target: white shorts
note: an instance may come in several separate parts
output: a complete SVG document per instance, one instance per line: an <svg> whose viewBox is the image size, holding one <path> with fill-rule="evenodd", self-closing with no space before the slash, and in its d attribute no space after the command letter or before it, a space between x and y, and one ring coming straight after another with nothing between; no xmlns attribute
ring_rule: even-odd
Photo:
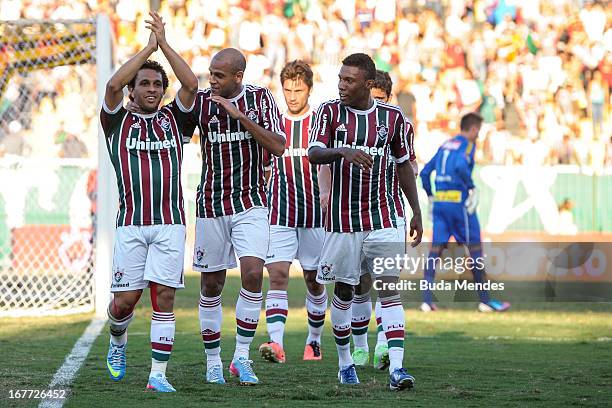
<svg viewBox="0 0 612 408"><path fill-rule="evenodd" d="M269 239L268 209L264 207L253 207L241 213L211 218L196 218L196 226L193 264L193 270L201 272L213 272L237 267L236 257L240 258L248 256L256 257L265 260L267 255Z"/></svg>
<svg viewBox="0 0 612 408"><path fill-rule="evenodd" d="M303 270L317 270L324 240L325 232L323 228L297 228L275 225L270 226L270 243L265 265L277 262L293 262L294 259L298 259Z"/></svg>
<svg viewBox="0 0 612 408"><path fill-rule="evenodd" d="M146 288L152 282L175 288L184 288L184 276L183 271L185 244L185 226L178 224L170 225L132 226L122 226L117 228L115 234L112 275L111 280L111 292L138 290Z"/></svg>
<svg viewBox="0 0 612 408"><path fill-rule="evenodd" d="M381 269L379 263L389 258L403 257L405 242L405 238L401 229L395 228L387 228L379 230L347 233L335 232L325 232L325 238L316 280L323 285L338 281L352 285L358 285L362 267L368 271L374 271L376 276L398 276L402 268L390 267ZM375 270L374 266L379 266Z"/></svg>

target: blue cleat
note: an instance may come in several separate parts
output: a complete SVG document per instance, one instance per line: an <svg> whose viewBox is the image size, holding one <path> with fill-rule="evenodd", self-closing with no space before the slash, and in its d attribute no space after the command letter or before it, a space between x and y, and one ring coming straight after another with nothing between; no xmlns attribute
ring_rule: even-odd
<svg viewBox="0 0 612 408"><path fill-rule="evenodd" d="M107 367L109 372L110 378L114 381L118 381L122 379L125 375L126 371L126 351L127 343L123 345L119 346L115 345L111 342L109 346L109 350L107 356Z"/></svg>
<svg viewBox="0 0 612 408"><path fill-rule="evenodd" d="M223 376L222 366L220 365L215 365L209 367L206 372L206 380L208 383L217 384L226 384L225 380Z"/></svg>
<svg viewBox="0 0 612 408"><path fill-rule="evenodd" d="M355 385L360 383L356 372L355 365L353 364L340 369L338 373L338 378L341 384L346 384Z"/></svg>
<svg viewBox="0 0 612 408"><path fill-rule="evenodd" d="M165 375L160 372L150 375L149 378L148 383L146 388L153 391L167 393L176 392L175 388L169 383Z"/></svg>
<svg viewBox="0 0 612 408"><path fill-rule="evenodd" d="M398 390L409 389L414 387L415 380L413 376L409 374L405 368L396 368L390 375L390 381L389 386L391 390Z"/></svg>
<svg viewBox="0 0 612 408"><path fill-rule="evenodd" d="M234 358L231 363L229 369L230 373L234 376L239 377L240 383L242 385L255 385L259 383L259 381L252 368L252 360L249 360L244 357L240 357L238 358Z"/></svg>
<svg viewBox="0 0 612 408"><path fill-rule="evenodd" d="M503 302L496 300L490 300L488 303L480 302L478 306L478 310L481 312L502 312L508 310L511 306L509 302Z"/></svg>

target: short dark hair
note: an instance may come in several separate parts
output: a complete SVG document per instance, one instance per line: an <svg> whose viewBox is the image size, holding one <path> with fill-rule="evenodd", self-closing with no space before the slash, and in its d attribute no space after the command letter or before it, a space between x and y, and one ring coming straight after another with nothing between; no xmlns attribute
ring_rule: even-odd
<svg viewBox="0 0 612 408"><path fill-rule="evenodd" d="M478 126L482 124L483 120L482 116L479 114L475 112L471 112L466 114L461 118L460 123L460 130L465 131L469 130L472 126Z"/></svg>
<svg viewBox="0 0 612 408"><path fill-rule="evenodd" d="M362 53L355 53L350 55L343 59L342 64L348 66L361 68L365 73L366 80L375 80L376 76L376 68L374 63L370 56L366 54Z"/></svg>
<svg viewBox="0 0 612 408"><path fill-rule="evenodd" d="M146 60L138 70L136 74L130 81L128 84L128 88L135 88L136 78L139 71L145 69L150 69L156 71L160 73L162 77L163 92L165 92L169 85L168 77L164 69L161 64L156 61L152 60Z"/></svg>
<svg viewBox="0 0 612 408"><path fill-rule="evenodd" d="M286 64L283 68L280 74L281 85L287 80L295 80L302 79L308 88L312 88L313 84L313 74L312 70L309 65L305 62L301 60L295 60Z"/></svg>
<svg viewBox="0 0 612 408"><path fill-rule="evenodd" d="M385 93L388 99L392 92L392 87L393 83L389 73L381 70L376 70L376 76L374 82L373 88L382 89Z"/></svg>

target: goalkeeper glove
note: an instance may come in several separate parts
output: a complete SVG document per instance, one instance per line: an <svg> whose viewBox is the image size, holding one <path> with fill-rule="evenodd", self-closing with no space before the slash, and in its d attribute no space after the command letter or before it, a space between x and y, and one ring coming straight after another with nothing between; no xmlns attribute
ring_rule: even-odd
<svg viewBox="0 0 612 408"><path fill-rule="evenodd" d="M468 191L468 196L464 204L467 210L468 214L473 214L476 210L478 203L478 191L475 187Z"/></svg>
<svg viewBox="0 0 612 408"><path fill-rule="evenodd" d="M429 200L428 207L428 219L431 221L433 221L433 213L434 197L432 196L428 196L428 202Z"/></svg>

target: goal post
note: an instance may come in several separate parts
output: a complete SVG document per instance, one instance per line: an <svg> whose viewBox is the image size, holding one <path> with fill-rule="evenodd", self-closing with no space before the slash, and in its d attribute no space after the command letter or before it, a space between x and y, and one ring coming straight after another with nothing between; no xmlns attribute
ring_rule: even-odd
<svg viewBox="0 0 612 408"><path fill-rule="evenodd" d="M0 21L0 317L58 315L95 311L104 316L109 296L115 211L118 203L115 182L99 122L99 113L106 83L112 72L112 32L109 17L101 15L94 19L78 20L24 20Z"/></svg>

